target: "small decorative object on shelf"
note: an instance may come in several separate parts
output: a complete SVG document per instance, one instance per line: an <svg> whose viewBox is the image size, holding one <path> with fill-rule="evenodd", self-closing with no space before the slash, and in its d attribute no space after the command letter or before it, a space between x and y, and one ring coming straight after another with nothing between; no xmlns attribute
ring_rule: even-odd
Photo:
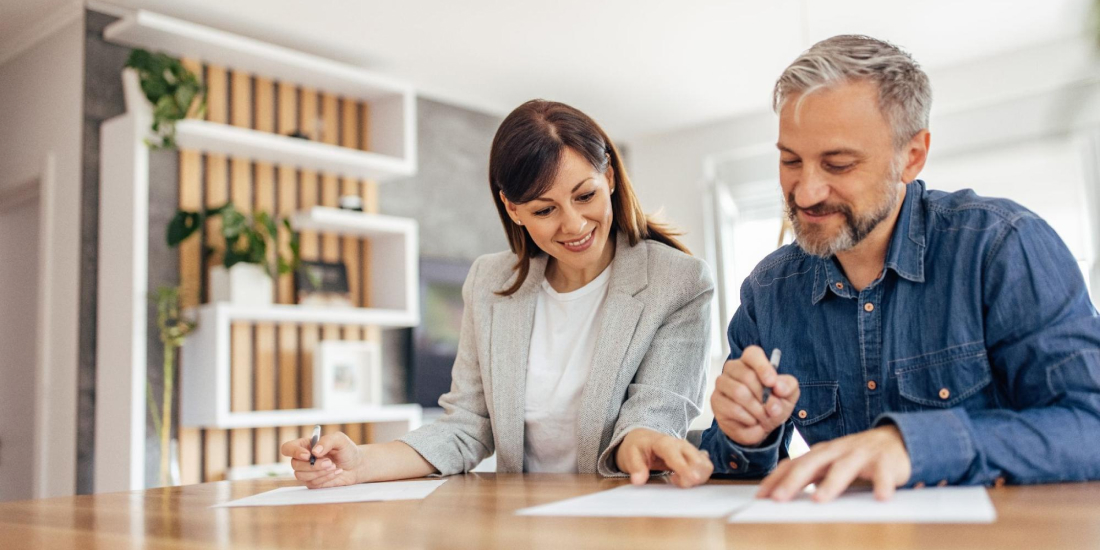
<svg viewBox="0 0 1100 550"><path fill-rule="evenodd" d="M295 273L296 288L298 293L298 304L322 307L354 307L351 301L346 265L341 262L325 262L301 261Z"/></svg>
<svg viewBox="0 0 1100 550"><path fill-rule="evenodd" d="M288 138L289 137L306 140L310 140L309 136L303 133L299 130L296 130L288 134Z"/></svg>
<svg viewBox="0 0 1100 550"><path fill-rule="evenodd" d="M205 109L205 90L198 77L187 69L178 59L159 53L152 53L142 49L133 49L125 66L137 70L142 91L152 105L153 120L151 130L158 141L146 141L151 148L175 148L175 123L185 118L195 102L199 104L198 115Z"/></svg>
<svg viewBox="0 0 1100 550"><path fill-rule="evenodd" d="M159 407L153 394L151 382L146 381L147 404L160 445L160 455L159 482L161 486L170 486L179 485L180 479L177 443L171 439L173 420L173 403L176 357L177 351L183 344L186 338L196 326L194 322L183 317L181 313L178 287L159 287L152 297L157 309L157 322L160 338L163 344L163 388L162 397Z"/></svg>
<svg viewBox="0 0 1100 550"><path fill-rule="evenodd" d="M327 340L319 343L314 354L314 405L320 409L331 410L346 409L364 405L375 406L382 406L381 367L381 353L378 345L372 342Z"/></svg>
<svg viewBox="0 0 1100 550"><path fill-rule="evenodd" d="M339 208L342 210L361 212L364 210L362 197L355 195L344 195L339 198Z"/></svg>
<svg viewBox="0 0 1100 550"><path fill-rule="evenodd" d="M166 238L168 246L174 247L193 235L202 227L207 218L218 216L222 220L221 231L224 238L223 265L211 269L210 301L226 301L241 305L272 305L274 292L272 280L278 275L295 272L300 262L300 252L299 239L286 218L281 221L291 235L288 259L281 254L268 254L275 246L278 222L262 210L249 217L238 211L230 202L218 208L208 209L202 212L179 211L169 223ZM206 249L207 254L212 253L213 249Z"/></svg>

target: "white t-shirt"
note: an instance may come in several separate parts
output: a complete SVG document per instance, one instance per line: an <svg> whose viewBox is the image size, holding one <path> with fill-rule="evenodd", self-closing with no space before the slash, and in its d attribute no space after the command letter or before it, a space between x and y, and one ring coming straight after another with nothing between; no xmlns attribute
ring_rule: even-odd
<svg viewBox="0 0 1100 550"><path fill-rule="evenodd" d="M606 268L601 274L582 288L566 293L558 293L545 280L538 295L526 377L524 472L574 473L578 472L575 431L580 398L592 367L603 304L607 295L610 269Z"/></svg>

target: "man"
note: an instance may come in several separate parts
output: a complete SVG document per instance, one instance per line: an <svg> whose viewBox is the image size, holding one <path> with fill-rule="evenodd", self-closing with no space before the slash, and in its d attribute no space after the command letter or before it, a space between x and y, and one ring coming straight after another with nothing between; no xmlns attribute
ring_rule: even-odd
<svg viewBox="0 0 1100 550"><path fill-rule="evenodd" d="M741 287L741 303L728 328L731 353L712 395L715 423L701 436L700 449L709 453L717 474L765 478L758 496L789 500L815 482L817 502L833 499L858 478L871 481L877 498L889 499L896 487L955 484L1037 483L1100 478L1100 322L1073 257L1051 227L1033 213L1011 201L930 190L918 179L931 145L928 126L931 92L927 77L910 56L888 43L861 36L837 36L816 44L787 68L775 86L774 107L779 116L780 183L798 243L781 248L761 262ZM795 428L812 446L808 454L782 462ZM768 361L774 348L782 350L778 372Z"/></svg>

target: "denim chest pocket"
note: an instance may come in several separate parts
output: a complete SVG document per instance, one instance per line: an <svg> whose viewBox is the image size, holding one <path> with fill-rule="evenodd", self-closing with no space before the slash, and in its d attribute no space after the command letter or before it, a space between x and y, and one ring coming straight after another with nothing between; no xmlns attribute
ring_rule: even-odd
<svg viewBox="0 0 1100 550"><path fill-rule="evenodd" d="M802 437L810 444L828 440L844 435L844 426L839 397L839 382L810 382L800 384L800 395L798 401L791 417Z"/></svg>
<svg viewBox="0 0 1100 550"><path fill-rule="evenodd" d="M942 409L960 406L982 408L988 399L981 391L991 384L992 377L984 342L978 341L951 347L935 352L907 359L891 361L889 365L896 376L903 410L912 411L938 408ZM966 402L972 398L982 403Z"/></svg>

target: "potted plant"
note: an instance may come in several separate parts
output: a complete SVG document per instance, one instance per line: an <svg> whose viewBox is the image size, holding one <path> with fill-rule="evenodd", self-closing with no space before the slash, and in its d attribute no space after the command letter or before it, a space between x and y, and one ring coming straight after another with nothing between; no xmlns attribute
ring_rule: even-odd
<svg viewBox="0 0 1100 550"><path fill-rule="evenodd" d="M183 66L180 60L164 54L152 53L142 49L135 49L131 53L125 65L138 73L142 92L152 105L152 124L151 129L157 141L146 141L151 148L175 148L175 123L185 118L195 102L199 105L197 112L201 115L205 108L205 89L196 75Z"/></svg>
<svg viewBox="0 0 1100 550"><path fill-rule="evenodd" d="M176 355L188 334L194 330L196 323L181 316L178 287L160 287L151 297L156 305L158 329L163 346L163 389L161 402L158 404L154 396L151 383L147 382L147 404L160 445L160 456L159 481L161 486L179 485L179 475L177 455L171 436L173 422L172 418Z"/></svg>
<svg viewBox="0 0 1100 550"><path fill-rule="evenodd" d="M240 212L230 202L220 207L197 212L179 210L169 224L167 231L167 245L174 247L195 234L208 218L218 216L221 220L221 231L224 242L223 263L211 269L210 302L224 301L236 304L259 305L270 305L273 300L274 289L273 280L280 274L292 273L300 265L300 251L298 235L293 231L287 218L281 222L291 234L289 259L275 252L278 222L265 212L260 211L250 216ZM214 249L207 247L206 254L212 253Z"/></svg>

